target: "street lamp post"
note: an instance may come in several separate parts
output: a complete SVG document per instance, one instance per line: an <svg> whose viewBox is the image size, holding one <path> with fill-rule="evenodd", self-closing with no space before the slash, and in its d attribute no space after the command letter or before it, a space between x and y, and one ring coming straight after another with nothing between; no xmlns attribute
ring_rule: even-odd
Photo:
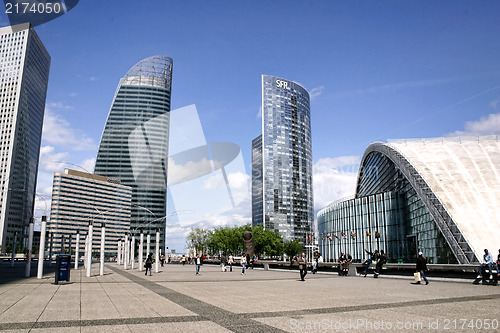
<svg viewBox="0 0 500 333"><path fill-rule="evenodd" d="M132 235L131 240L130 253L131 261L131 267L132 271L134 269L135 253L135 235Z"/></svg>
<svg viewBox="0 0 500 333"><path fill-rule="evenodd" d="M78 230L76 235L76 239L75 256L75 260L74 269L78 269L79 258L79 254L80 238L80 231Z"/></svg>
<svg viewBox="0 0 500 333"><path fill-rule="evenodd" d="M124 267L123 267L126 271L128 268L128 257L129 247L128 234L125 235L124 250L125 254L124 259Z"/></svg>
<svg viewBox="0 0 500 333"><path fill-rule="evenodd" d="M31 266L32 248L33 244L34 224L34 218L30 218L29 229L28 247L27 256L27 257L25 273L25 277L30 277L31 273Z"/></svg>
<svg viewBox="0 0 500 333"><path fill-rule="evenodd" d="M141 271L142 273L143 267L143 258L144 234L143 230L141 228L140 236L139 253L138 252L139 258L139 271Z"/></svg>
<svg viewBox="0 0 500 333"><path fill-rule="evenodd" d="M104 262L105 244L105 223L102 223L101 232L101 236L100 255L100 274L101 276L104 275Z"/></svg>
<svg viewBox="0 0 500 333"><path fill-rule="evenodd" d="M91 276L92 253L93 233L93 221L90 221L89 224L88 242L88 246L87 263L87 269L86 276L89 277Z"/></svg>
<svg viewBox="0 0 500 333"><path fill-rule="evenodd" d="M155 273L158 273L159 271L159 250L160 232L158 229L156 232L155 250Z"/></svg>
<svg viewBox="0 0 500 333"><path fill-rule="evenodd" d="M37 278L42 280L43 272L44 257L45 249L46 227L46 221L47 217L46 216L42 216L41 227L40 241L39 256L38 263Z"/></svg>

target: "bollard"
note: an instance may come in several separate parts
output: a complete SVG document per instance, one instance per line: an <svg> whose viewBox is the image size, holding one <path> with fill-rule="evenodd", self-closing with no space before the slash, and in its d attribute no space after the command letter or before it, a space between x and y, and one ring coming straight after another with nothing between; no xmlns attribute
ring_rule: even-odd
<svg viewBox="0 0 500 333"><path fill-rule="evenodd" d="M118 265L121 265L121 240L118 240L117 247L117 261Z"/></svg>
<svg viewBox="0 0 500 333"><path fill-rule="evenodd" d="M11 267L14 267L14 263L16 254L17 238L17 232L15 232L14 237L14 241L12 249L11 258Z"/></svg>
<svg viewBox="0 0 500 333"><path fill-rule="evenodd" d="M39 259L38 263L37 278L42 280L43 272L44 257L45 249L46 227L46 216L42 216L41 229L40 238Z"/></svg>

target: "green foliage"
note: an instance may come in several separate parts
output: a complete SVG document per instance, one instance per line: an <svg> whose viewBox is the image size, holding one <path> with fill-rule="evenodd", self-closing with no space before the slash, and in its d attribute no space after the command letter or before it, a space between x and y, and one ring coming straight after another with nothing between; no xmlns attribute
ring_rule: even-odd
<svg viewBox="0 0 500 333"><path fill-rule="evenodd" d="M5 247L5 252L7 253L11 253L12 251L12 246L13 245L9 244Z"/></svg>
<svg viewBox="0 0 500 333"><path fill-rule="evenodd" d="M254 237L255 245L255 252L262 256L280 256L283 252L283 244L282 237L277 233L273 231L269 230L264 230L262 226L257 226L252 228L251 229Z"/></svg>
<svg viewBox="0 0 500 333"><path fill-rule="evenodd" d="M210 247L211 249L213 245L210 239L213 232L212 231L200 228L192 228L187 238L187 247L195 249L197 253L206 253Z"/></svg>
<svg viewBox="0 0 500 333"><path fill-rule="evenodd" d="M298 239L294 239L296 240L285 242L284 245L284 253L291 257L292 257L297 254L300 254L303 250L303 244Z"/></svg>

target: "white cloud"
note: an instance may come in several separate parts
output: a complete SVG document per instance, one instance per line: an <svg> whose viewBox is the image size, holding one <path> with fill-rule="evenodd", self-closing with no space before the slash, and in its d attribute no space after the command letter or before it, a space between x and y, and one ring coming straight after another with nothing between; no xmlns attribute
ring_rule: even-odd
<svg viewBox="0 0 500 333"><path fill-rule="evenodd" d="M500 99L495 99L497 100L494 100L490 102L490 106L494 109L498 109L497 108L500 103Z"/></svg>
<svg viewBox="0 0 500 333"><path fill-rule="evenodd" d="M313 166L313 181L314 199L315 211L324 208L333 201L349 196L354 195L357 176L360 160L360 156L343 156L334 158L323 158L318 160Z"/></svg>
<svg viewBox="0 0 500 333"><path fill-rule="evenodd" d="M463 131L457 131L449 134L448 136L477 136L492 135L496 135L500 134L500 112L495 114L491 114L482 117L476 121L469 121L465 123Z"/></svg>
<svg viewBox="0 0 500 333"><path fill-rule="evenodd" d="M91 81L95 81L99 80L99 78L94 76L92 76L88 79Z"/></svg>
<svg viewBox="0 0 500 333"><path fill-rule="evenodd" d="M58 103L48 103L46 107L42 133L42 142L52 145L66 147L72 150L80 151L83 150L96 150L96 145L92 139L72 128L69 122L68 122L60 116L55 114L51 109L59 107L67 108L69 107Z"/></svg>
<svg viewBox="0 0 500 333"><path fill-rule="evenodd" d="M312 100L321 95L324 89L324 86L320 86L315 88L314 88L309 91L309 93L311 100Z"/></svg>
<svg viewBox="0 0 500 333"><path fill-rule="evenodd" d="M261 119L262 117L262 105L261 107L260 105L259 110L256 116L257 119Z"/></svg>

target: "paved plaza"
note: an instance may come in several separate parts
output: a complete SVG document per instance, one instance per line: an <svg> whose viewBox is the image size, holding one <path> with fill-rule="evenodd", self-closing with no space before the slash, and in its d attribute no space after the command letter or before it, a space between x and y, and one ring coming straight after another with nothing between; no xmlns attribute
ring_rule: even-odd
<svg viewBox="0 0 500 333"><path fill-rule="evenodd" d="M233 268L233 272L222 272L218 266L202 265L200 276L196 276L194 265L167 265L150 277L137 270L125 270L114 262L105 265L105 276L86 277L84 268L71 271L71 283L54 285L54 273L49 273L41 280L33 278L6 279L5 275L16 270L6 265L0 266L3 278L0 284L0 331L5 332L300 332L409 332L478 331L481 324L481 331L499 332L500 288L495 286L473 285L469 283L460 283L431 281L429 285L412 285L410 279L346 277L330 274L308 274L305 282L301 282L297 271L251 269L243 276L239 267ZM98 264L93 265L93 274L99 273Z"/></svg>

